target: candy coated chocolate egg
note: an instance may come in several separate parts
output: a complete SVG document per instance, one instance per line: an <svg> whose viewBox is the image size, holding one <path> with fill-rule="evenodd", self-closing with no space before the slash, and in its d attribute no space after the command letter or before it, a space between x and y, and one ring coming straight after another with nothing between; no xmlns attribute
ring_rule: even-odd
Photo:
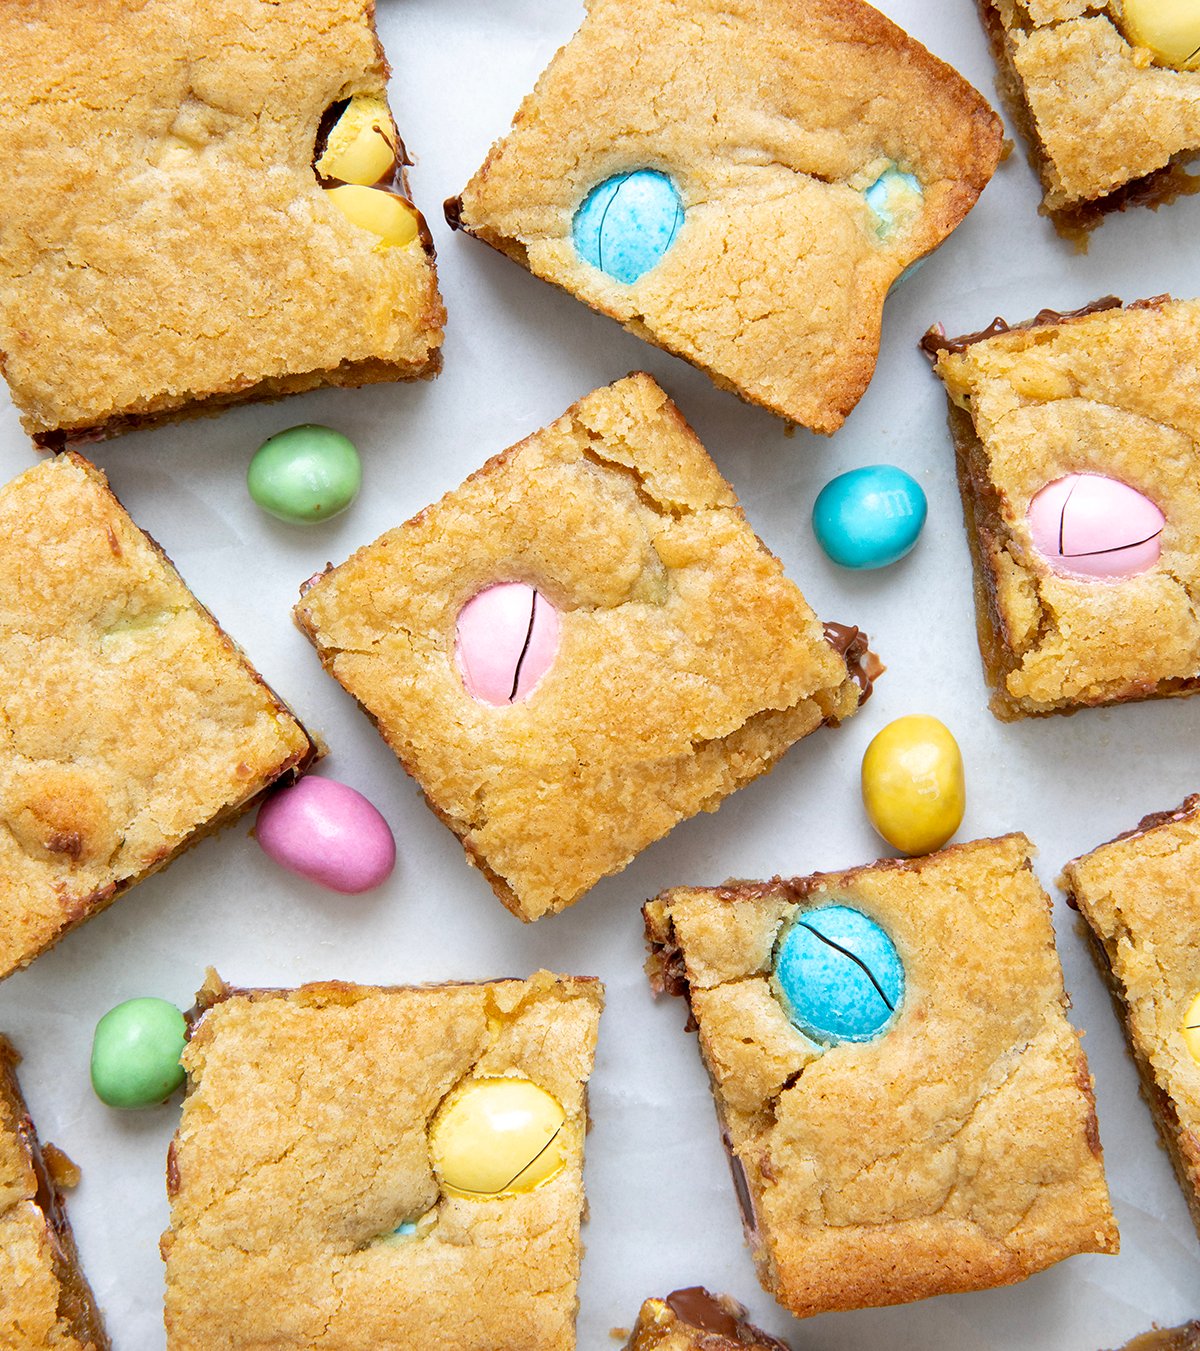
<svg viewBox="0 0 1200 1351"><path fill-rule="evenodd" d="M840 474L823 487L813 506L812 523L819 544L833 562L852 569L874 569L892 564L910 552L917 542L927 516L927 500L921 487L910 475L892 465L875 465Z"/></svg>
<svg viewBox="0 0 1200 1351"><path fill-rule="evenodd" d="M876 235L882 238L911 223L920 212L923 202L923 190L919 181L913 174L889 167L864 192L865 201L874 218Z"/></svg>
<svg viewBox="0 0 1200 1351"><path fill-rule="evenodd" d="M266 511L280 519L293 523L311 523L326 520L345 510L355 500L361 487L362 469L357 450L349 439L328 427L305 423L280 432L266 440L252 458L247 474L247 486L253 500Z"/></svg>
<svg viewBox="0 0 1200 1351"><path fill-rule="evenodd" d="M563 1137L565 1111L554 1097L525 1078L483 1078L472 1080L445 1101L434 1120L430 1134L432 1161L446 1191L459 1196L482 1197L529 1191L552 1178L566 1161L566 1142Z"/></svg>
<svg viewBox="0 0 1200 1351"><path fill-rule="evenodd" d="M456 628L456 663L465 688L472 697L496 707L526 700L553 663L559 646L561 623L557 610L543 595L524 583L501 583L479 592L459 613Z"/></svg>
<svg viewBox="0 0 1200 1351"><path fill-rule="evenodd" d="M1200 1064L1200 993L1198 993L1190 1005L1184 1019L1183 1033L1185 1044L1193 1060Z"/></svg>
<svg viewBox="0 0 1200 1351"><path fill-rule="evenodd" d="M1162 512L1148 497L1117 479L1093 473L1073 473L1049 483L1034 496L1028 510L1028 522L1034 544L1056 571L1077 577L1118 580L1133 576L1154 566L1161 556L1161 534L1166 521Z"/></svg>
<svg viewBox="0 0 1200 1351"><path fill-rule="evenodd" d="M150 1107L164 1102L186 1079L180 1059L186 1044L186 1021L178 1008L163 999L145 997L128 1000L114 1007L99 1020L94 1033L90 1071L93 1088L98 1097L109 1106L126 1109Z"/></svg>
<svg viewBox="0 0 1200 1351"><path fill-rule="evenodd" d="M775 983L791 1021L809 1038L824 1045L873 1040L889 1025L902 1001L904 989L904 967L894 944L882 927L858 910L844 905L829 905L799 914L778 945L774 971Z"/></svg>
<svg viewBox="0 0 1200 1351"><path fill-rule="evenodd" d="M869 819L879 834L893 847L907 855L922 855L942 847L959 828L965 808L965 787L962 757L953 735L938 719L924 715L907 715L885 726L872 741L864 756L861 769L862 796Z"/></svg>
<svg viewBox="0 0 1200 1351"><path fill-rule="evenodd" d="M1121 0L1121 25L1130 42L1147 49L1160 63L1184 70L1200 69L1200 4L1195 0Z"/></svg>
<svg viewBox="0 0 1200 1351"><path fill-rule="evenodd" d="M395 135L386 101L377 95L356 95L348 103L328 133L324 151L315 167L323 178L339 180L344 183L371 186L391 176L396 163Z"/></svg>
<svg viewBox="0 0 1200 1351"><path fill-rule="evenodd" d="M396 858L396 847L391 828L370 801L352 787L331 779L310 775L291 785L276 789L260 806L254 832L259 845L278 865L342 894L357 894L379 886L392 874Z"/></svg>
<svg viewBox="0 0 1200 1351"><path fill-rule="evenodd" d="M355 184L344 184L327 189L327 196L350 223L377 236L382 247L402 247L415 241L419 234L419 225L415 207L405 197L382 188Z"/></svg>
<svg viewBox="0 0 1200 1351"><path fill-rule="evenodd" d="M684 220L684 209L676 187L669 176L658 171L645 169L614 176L591 191L575 215L572 235L577 252L587 262L622 283L632 284L656 265L671 247Z"/></svg>

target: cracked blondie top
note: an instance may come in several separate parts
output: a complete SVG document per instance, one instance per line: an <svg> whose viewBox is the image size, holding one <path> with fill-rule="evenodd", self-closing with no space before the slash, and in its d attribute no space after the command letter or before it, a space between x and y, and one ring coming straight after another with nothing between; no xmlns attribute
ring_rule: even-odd
<svg viewBox="0 0 1200 1351"><path fill-rule="evenodd" d="M1200 1233L1200 834L1200 797L1192 796L1176 810L1147 816L1134 830L1067 864L1059 883L1087 923L1093 951L1125 1027L1145 1095Z"/></svg>
<svg viewBox="0 0 1200 1351"><path fill-rule="evenodd" d="M0 489L0 687L4 691L0 751L0 977L13 972L205 834L242 813L275 779L305 768L317 751L307 734L189 591L161 550L134 524L109 489L104 475L78 455L69 454L42 462Z"/></svg>
<svg viewBox="0 0 1200 1351"><path fill-rule="evenodd" d="M79 1171L63 1153L49 1144L42 1148L23 1099L15 1071L20 1058L7 1039L0 1034L0 1344L10 1351L109 1351L110 1346L93 1294L82 1272L60 1190L78 1183Z"/></svg>
<svg viewBox="0 0 1200 1351"><path fill-rule="evenodd" d="M454 492L308 585L295 613L328 670L361 704L505 905L526 921L563 908L685 818L717 807L725 796L769 769L793 741L853 714L878 668L853 630L831 626L837 646L747 523L734 494L670 400L648 375L636 375L588 395L554 423L493 459ZM557 649L532 692L519 693L522 654L513 656L512 701L498 707L469 693L455 645L469 601L503 584L522 583L556 611ZM855 635L846 661L839 635Z"/></svg>
<svg viewBox="0 0 1200 1351"><path fill-rule="evenodd" d="M16 0L0 7L0 43L7 67L0 99L0 130L10 180L21 185L0 203L0 348L4 370L25 428L39 443L53 447L259 397L271 397L326 384L359 384L431 374L437 369L443 317L431 253L422 243L390 248L344 215L314 172L314 150L325 110L355 94L383 94L388 69L374 32L372 0L315 0L301 5L248 0L201 6L186 0L94 0L72 8L68 23L55 0Z"/></svg>
<svg viewBox="0 0 1200 1351"><path fill-rule="evenodd" d="M166 1317L169 1351L373 1351L382 1347L474 1351L569 1351L574 1347L587 1080L592 1064L603 992L599 982L541 974L530 979L419 988L381 988L328 983L287 991L206 990L200 997L201 1016L184 1056L190 1085L168 1167L172 1227L162 1240L167 1269ZM494 1196L464 1196L439 1186L427 1134L441 1104L466 1082L524 1076L555 1097L564 1109L562 1169L534 1190Z"/></svg>
<svg viewBox="0 0 1200 1351"><path fill-rule="evenodd" d="M1109 1204L1087 1061L1065 1013L1067 1002L1046 896L1031 869L1029 840L1012 835L964 844L915 860L888 860L842 873L666 892L645 907L652 984L687 998L708 1070L758 1272L764 1287L798 1316L910 1301L937 1294L1011 1284L1077 1252L1116 1252L1119 1238ZM788 1017L772 976L776 947L794 920L824 905L852 906L888 932L905 967L905 995L889 1028L872 1040L821 1046L806 1038Z"/></svg>
<svg viewBox="0 0 1200 1351"><path fill-rule="evenodd" d="M1044 187L1043 209L1065 234L1097 223L1104 211L1138 202L1156 204L1184 192L1194 192L1197 184L1177 166L1200 153L1200 71L1176 68L1154 61L1149 51L1133 44L1121 29L1121 0L977 0L1000 70L999 89L1026 138Z"/></svg>
<svg viewBox="0 0 1200 1351"><path fill-rule="evenodd" d="M553 61L460 198L446 205L449 220L643 337L705 370L717 384L790 420L827 434L837 429L864 393L875 367L885 295L906 267L939 245L967 214L993 173L1002 150L1002 126L979 93L862 0L643 0L590 0L584 25ZM590 192L611 177L647 168L673 178L684 220L659 265L628 286L583 261L572 242L573 219ZM888 174L911 176L917 196L901 212L874 213L870 190Z"/></svg>
<svg viewBox="0 0 1200 1351"><path fill-rule="evenodd" d="M653 1298L645 1301L627 1347L627 1351L790 1351L785 1344L748 1322L747 1309L729 1296L717 1295L701 1287L691 1287L673 1292L664 1299Z"/></svg>
<svg viewBox="0 0 1200 1351"><path fill-rule="evenodd" d="M1010 328L1000 319L983 333L949 340L932 331L924 340L948 393L966 527L974 561L978 635L994 713L1005 720L1124 701L1193 693L1200 684L1200 489L1197 485L1200 466L1200 303L1160 297L1121 308L1111 297L1075 317L1044 312L1031 323ZM1031 502L1043 488L1074 472L1106 476L1144 496L1165 515L1157 564L1132 576L1105 580L1064 574L1035 545L1028 518Z"/></svg>

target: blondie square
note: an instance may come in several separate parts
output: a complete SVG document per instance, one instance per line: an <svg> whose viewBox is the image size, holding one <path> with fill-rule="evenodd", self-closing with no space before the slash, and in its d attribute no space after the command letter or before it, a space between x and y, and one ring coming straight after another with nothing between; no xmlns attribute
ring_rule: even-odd
<svg viewBox="0 0 1200 1351"><path fill-rule="evenodd" d="M1025 137L1044 189L1042 210L1063 234L1073 234L1099 224L1105 212L1132 204L1157 204L1197 189L1197 182L1181 166L1200 152L1200 71L1195 68L1196 51L1156 51L1139 43L1141 12L1155 7L1143 0L977 0L999 68L998 88ZM1192 5L1192 25L1200 48L1200 23Z"/></svg>
<svg viewBox="0 0 1200 1351"><path fill-rule="evenodd" d="M55 447L257 398L274 397L327 384L352 385L435 373L443 319L428 234L407 197L404 151L383 101L388 68L374 32L372 0L315 0L302 4L236 0L201 5L182 0L92 0L65 13L54 0L15 0L0 7L0 49L6 53L0 124L11 190L0 209L0 361L25 428L40 445ZM378 133L395 151L391 169L368 155L350 170L349 208L345 184L318 172L314 162L343 103L372 99ZM407 216L409 230L386 237L362 223L378 215Z"/></svg>
<svg viewBox="0 0 1200 1351"><path fill-rule="evenodd" d="M1176 811L1147 816L1133 831L1099 847L1065 866L1060 883L1087 923L1093 951L1123 1021L1146 1098L1200 1233L1200 796L1192 796Z"/></svg>
<svg viewBox="0 0 1200 1351"><path fill-rule="evenodd" d="M110 1345L93 1294L82 1272L60 1189L77 1184L80 1172L63 1153L51 1145L41 1146L14 1073L20 1058L8 1040L0 1034L0 1344L9 1351L107 1351Z"/></svg>
<svg viewBox="0 0 1200 1351"><path fill-rule="evenodd" d="M856 629L822 625L745 520L733 492L666 395L649 376L636 375L588 395L557 421L493 459L448 496L306 586L295 615L329 671L361 704L505 905L525 921L561 909L679 823L766 771L800 737L853 714L879 668ZM519 627L479 626L510 600L521 607Z"/></svg>
<svg viewBox="0 0 1200 1351"><path fill-rule="evenodd" d="M1030 867L1029 840L1014 835L964 844L915 860L889 860L841 873L666 892L645 907L652 985L687 998L708 1073L762 1285L799 1317L1013 1283L1078 1252L1116 1252L1117 1230L1109 1205L1087 1062L1070 1024L1047 898Z"/></svg>
<svg viewBox="0 0 1200 1351"><path fill-rule="evenodd" d="M1111 297L1070 316L1044 311L1029 323L1010 327L1000 319L982 333L949 340L934 330L923 340L948 393L966 527L973 557L979 641L995 716L1007 720L1123 701L1192 693L1200 686L1200 487L1200 302L1159 297L1123 308Z"/></svg>
<svg viewBox="0 0 1200 1351"><path fill-rule="evenodd" d="M641 336L704 370L718 385L822 434L836 430L864 393L876 364L884 299L905 268L938 246L968 213L993 173L1002 151L1002 126L980 95L954 72L862 0L590 0L584 25L553 61L461 196L447 203L447 219Z"/></svg>
<svg viewBox="0 0 1200 1351"><path fill-rule="evenodd" d="M1185 1325L1168 1329L1156 1329L1135 1338L1124 1346L1121 1351L1200 1351L1200 1322L1194 1321Z"/></svg>
<svg viewBox="0 0 1200 1351"><path fill-rule="evenodd" d="M133 523L109 489L103 473L70 452L35 466L0 490L0 687L3 691L0 782L0 977L26 965L70 930L206 834L238 816L279 777L303 770L317 752L306 733L194 597L159 548Z"/></svg>
<svg viewBox="0 0 1200 1351"><path fill-rule="evenodd" d="M190 1086L167 1168L172 1222L162 1244L167 1266L166 1319L169 1351L375 1351L382 1346L447 1351L569 1351L574 1347L587 1081L592 1065L603 990L597 981L541 974L528 979L419 988L376 988L326 982L293 990L228 991L212 980L198 1003L203 1012L184 1055ZM550 1124L532 1144L521 1136L528 1122L511 1104L492 1114L486 1100L515 1091L552 1108Z"/></svg>
<svg viewBox="0 0 1200 1351"><path fill-rule="evenodd" d="M673 1291L664 1299L649 1299L644 1302L626 1351L790 1351L786 1345L748 1322L746 1309L731 1297L715 1295L700 1286Z"/></svg>

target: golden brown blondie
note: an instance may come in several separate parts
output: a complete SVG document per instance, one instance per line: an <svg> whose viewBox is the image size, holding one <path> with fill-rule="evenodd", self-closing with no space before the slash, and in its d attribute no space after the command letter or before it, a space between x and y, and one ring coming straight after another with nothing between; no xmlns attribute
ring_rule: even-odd
<svg viewBox="0 0 1200 1351"><path fill-rule="evenodd" d="M110 1345L92 1292L82 1272L61 1190L78 1183L79 1171L63 1153L51 1145L41 1146L20 1090L15 1071L20 1058L8 1040L0 1034L0 1344L8 1351L107 1351Z"/></svg>
<svg viewBox="0 0 1200 1351"><path fill-rule="evenodd" d="M1136 1337L1124 1346L1120 1351L1200 1351L1200 1322L1192 1321L1185 1325L1166 1329L1156 1328L1149 1332Z"/></svg>
<svg viewBox="0 0 1200 1351"><path fill-rule="evenodd" d="M383 95L388 69L374 30L372 0L315 0L301 5L249 0L197 5L184 0L92 0L65 13L54 0L16 0L0 7L0 41L6 72L0 96L0 130L13 189L0 205L0 361L27 432L51 448L255 398L278 396L326 384L353 385L433 374L437 370L443 315L427 233L410 203L412 242L391 245L340 210L331 180L319 180L313 161L331 108L358 95ZM403 149L384 106L377 121L397 151L392 196L407 198Z"/></svg>
<svg viewBox="0 0 1200 1351"><path fill-rule="evenodd" d="M646 339L705 370L717 384L790 420L827 434L837 429L864 393L876 365L884 297L906 267L938 246L967 214L993 173L1002 150L1002 126L979 93L863 0L643 0L590 0L584 25L553 61L459 199L447 203L447 219ZM622 213L645 244L655 223L631 198L607 200L597 254L584 235L593 194L632 175L669 209L658 262L636 276L604 259L627 238Z"/></svg>
<svg viewBox="0 0 1200 1351"><path fill-rule="evenodd" d="M1196 486L1200 469L1200 302L1159 297L1122 307L1111 297L1068 316L1044 310L1033 322L1010 327L999 319L985 332L951 340L932 330L923 341L947 390L967 533L973 557L979 642L995 715L1006 720L1116 702L1191 693L1200 687L1200 493ZM1081 523L1097 537L1088 557L1060 558L1037 543L1031 522L1042 491L1082 476L1103 494L1104 513ZM1123 568L1145 533L1126 539L1122 531L1149 508L1159 512L1155 562ZM1105 543L1114 546L1101 575L1094 574Z"/></svg>
<svg viewBox="0 0 1200 1351"><path fill-rule="evenodd" d="M645 1300L626 1351L790 1351L785 1344L748 1322L746 1308L728 1296L715 1295L700 1286L674 1291L664 1299Z"/></svg>
<svg viewBox="0 0 1200 1351"><path fill-rule="evenodd" d="M1121 0L977 0L999 67L998 89L1025 136L1044 188L1042 209L1065 235L1096 226L1106 212L1133 204L1157 205L1182 193L1195 192L1200 182L1181 167L1200 152L1200 71L1191 63L1173 64L1169 53L1157 54L1137 41L1138 29L1124 21Z"/></svg>
<svg viewBox="0 0 1200 1351"><path fill-rule="evenodd" d="M1109 1203L1086 1058L1064 1012L1067 1004L1048 902L1030 866L1030 844L1022 835L959 845L916 860L887 860L841 873L666 892L645 907L652 984L687 998L707 1069L762 1285L799 1317L1014 1283L1076 1252L1116 1252L1117 1231ZM814 1031L808 1015L854 1012L868 995L888 1006L869 1031ZM788 962L808 944L812 962L801 985L791 981ZM849 977L863 983L858 995L841 1004L835 996ZM885 948L900 968L893 984L880 957ZM790 1001L799 989L813 1009Z"/></svg>
<svg viewBox="0 0 1200 1351"><path fill-rule="evenodd" d="M1176 810L1147 816L1134 830L1065 865L1060 883L1087 923L1092 948L1125 1027L1144 1093L1200 1233L1200 824L1200 797L1192 796Z"/></svg>
<svg viewBox="0 0 1200 1351"><path fill-rule="evenodd" d="M0 977L26 965L72 929L196 841L242 813L278 778L304 769L317 753L310 738L185 585L164 554L128 517L98 469L71 453L41 463L0 489L0 688L4 689L0 781Z"/></svg>
<svg viewBox="0 0 1200 1351"><path fill-rule="evenodd" d="M166 1318L170 1351L375 1351L380 1347L436 1348L447 1351L570 1351L574 1347L587 1081L592 1065L603 992L599 982L539 973L529 979L415 988L314 984L294 990L230 991L211 979L184 1060L190 1084L168 1166L172 1226L162 1241L167 1270ZM462 1191L438 1125L471 1094L514 1083L558 1106L557 1129L538 1158L556 1163L532 1186L524 1173L476 1194ZM494 1118L494 1138L478 1129L469 1137L477 1161L507 1149L500 1135L514 1123Z"/></svg>
<svg viewBox="0 0 1200 1351"><path fill-rule="evenodd" d="M856 629L822 625L747 523L733 492L668 397L650 377L639 374L592 393L552 424L496 457L440 501L306 586L295 616L332 675L362 704L441 819L455 831L502 901L525 921L562 909L688 816L716 808L729 793L771 768L792 742L854 713L879 669ZM471 694L458 647L467 609L500 586L524 590L559 632L557 649L537 684L493 705Z"/></svg>

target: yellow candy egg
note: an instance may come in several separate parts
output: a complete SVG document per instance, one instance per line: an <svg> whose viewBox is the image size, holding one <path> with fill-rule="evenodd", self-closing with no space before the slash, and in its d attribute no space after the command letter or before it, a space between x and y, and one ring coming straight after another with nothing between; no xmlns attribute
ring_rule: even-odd
<svg viewBox="0 0 1200 1351"><path fill-rule="evenodd" d="M357 95L351 100L329 132L324 151L315 166L321 177L339 180L344 183L366 186L377 184L391 173L396 161L396 140L388 107L384 99L375 95Z"/></svg>
<svg viewBox="0 0 1200 1351"><path fill-rule="evenodd" d="M1193 1060L1200 1064L1200 993L1198 993L1192 1002L1184 1018L1183 1033L1185 1044Z"/></svg>
<svg viewBox="0 0 1200 1351"><path fill-rule="evenodd" d="M1200 4L1195 0L1123 0L1121 8L1121 26L1130 42L1146 49L1161 63L1183 70L1200 69Z"/></svg>
<svg viewBox="0 0 1200 1351"><path fill-rule="evenodd" d="M383 246L402 246L412 243L418 236L418 223L415 208L403 197L377 188L346 184L328 190L328 197L351 223L378 236Z"/></svg>
<svg viewBox="0 0 1200 1351"><path fill-rule="evenodd" d="M863 802L872 825L891 846L908 855L922 855L937 849L948 841L961 824L965 806L965 787L962 757L954 737L941 721L926 715L911 715L894 721L881 730L871 742L863 758L861 773Z"/></svg>
<svg viewBox="0 0 1200 1351"><path fill-rule="evenodd" d="M432 1161L447 1194L478 1198L532 1190L557 1174L566 1163L565 1113L559 1101L526 1078L480 1078L467 1083L444 1102L430 1128Z"/></svg>

